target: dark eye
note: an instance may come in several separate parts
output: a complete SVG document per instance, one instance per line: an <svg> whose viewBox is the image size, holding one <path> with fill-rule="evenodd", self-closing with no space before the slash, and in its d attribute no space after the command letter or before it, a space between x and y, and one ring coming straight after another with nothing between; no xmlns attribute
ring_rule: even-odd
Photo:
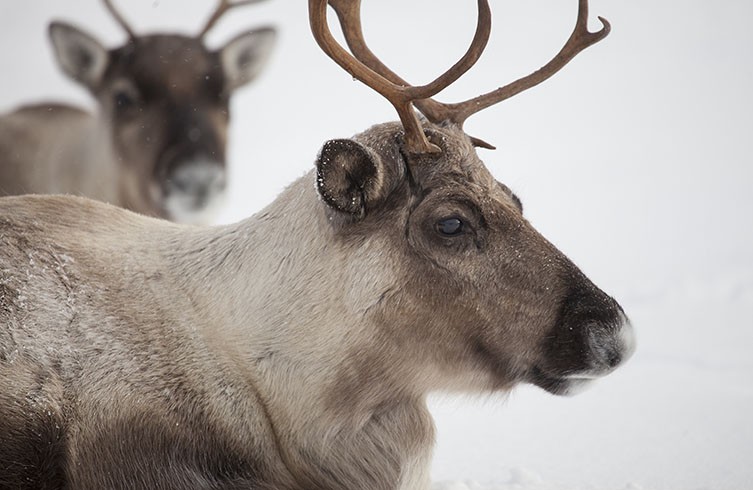
<svg viewBox="0 0 753 490"><path fill-rule="evenodd" d="M117 91L114 95L115 106L119 111L123 111L127 110L131 108L135 105L135 98L130 94L124 91Z"/></svg>
<svg viewBox="0 0 753 490"><path fill-rule="evenodd" d="M440 220L436 223L436 229L441 235L450 237L460 235L464 230L464 224L462 220L456 217L449 218L445 218Z"/></svg>

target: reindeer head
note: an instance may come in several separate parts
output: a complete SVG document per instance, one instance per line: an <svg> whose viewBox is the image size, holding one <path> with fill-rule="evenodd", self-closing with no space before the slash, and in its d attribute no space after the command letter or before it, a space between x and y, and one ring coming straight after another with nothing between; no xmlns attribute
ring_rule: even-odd
<svg viewBox="0 0 753 490"><path fill-rule="evenodd" d="M346 243L360 244L376 235L387 241L387 250L399 276L399 287L384 293L377 315L391 337L415 343L414 356L426 358L440 372L448 365L461 368L464 389L471 383L479 389L508 388L520 381L533 383L555 394L569 394L591 379L607 374L628 358L634 348L632 328L618 303L590 282L576 266L533 228L523 215L522 204L512 191L493 177L476 154L474 146L490 146L466 134L461 127L468 116L548 78L583 49L608 35L608 23L596 34L587 31L587 0L580 0L576 30L556 58L539 71L502 88L460 104L442 104L429 98L451 83L477 61L489 36L490 16L487 0L479 0L479 22L473 44L461 61L435 81L423 87L412 87L383 65L366 47L359 24L359 0L329 0L340 20L353 57L333 40L326 23L327 0L309 0L312 30L321 47L347 71L388 98L396 108L402 122L376 126L353 138L326 142L317 161L317 189L331 216L336 235ZM413 104L424 113L425 119L418 119Z"/></svg>
<svg viewBox="0 0 753 490"><path fill-rule="evenodd" d="M136 36L108 0L105 4L130 37L125 45L108 51L93 37L67 24L55 22L50 25L50 35L58 63L67 75L87 88L98 101L101 113L109 124L111 143L121 171L120 184L123 201L133 209L183 222L201 222L222 195L226 184L226 136L229 119L229 99L234 90L253 80L260 72L269 58L276 36L274 29L267 27L249 31L236 37L219 50L209 50L202 39L224 12L233 7L261 0L231 3L223 0L197 37L164 34Z"/></svg>

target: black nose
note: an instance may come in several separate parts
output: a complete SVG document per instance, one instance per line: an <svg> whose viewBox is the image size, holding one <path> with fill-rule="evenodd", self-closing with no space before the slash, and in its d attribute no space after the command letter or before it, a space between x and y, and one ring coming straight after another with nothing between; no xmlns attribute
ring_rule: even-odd
<svg viewBox="0 0 753 490"><path fill-rule="evenodd" d="M583 277L574 283L561 305L558 318L544 346L548 370L565 375L580 373L591 373L596 374L612 369L621 363L629 350L626 346L629 342L624 331L629 325L622 309L617 302Z"/></svg>

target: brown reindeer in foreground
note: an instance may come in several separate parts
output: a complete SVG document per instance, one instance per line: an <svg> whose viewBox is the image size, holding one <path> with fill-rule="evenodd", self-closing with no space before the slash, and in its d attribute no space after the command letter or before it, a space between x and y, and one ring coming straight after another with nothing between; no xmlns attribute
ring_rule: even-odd
<svg viewBox="0 0 753 490"><path fill-rule="evenodd" d="M237 224L212 228L179 226L81 198L26 196L0 199L0 454L0 488L155 489L427 490L434 429L426 404L427 393L438 390L472 392L505 391L524 381L558 394L568 394L621 365L633 350L632 329L618 304L588 280L580 270L527 222L515 195L491 175L475 153L473 140L460 128L464 117L552 74L577 53L608 33L586 31L587 0L580 0L576 31L544 73L460 105L445 105L428 99L475 63L489 34L490 14L486 0L479 0L479 26L472 48L455 67L424 88L405 85L367 52L357 20L359 1L333 1L356 59L334 43L325 23L327 0L309 0L312 28L323 49L357 77L391 98L404 123L379 124L353 138L325 142L312 171L294 183L263 211ZM419 121L410 108L414 100L427 117ZM446 111L440 120L428 107Z"/></svg>
<svg viewBox="0 0 753 490"><path fill-rule="evenodd" d="M67 75L88 89L97 100L98 109L95 115L74 107L52 104L27 106L0 118L0 195L64 193L77 194L122 206L141 213L187 223L207 222L217 210L226 186L226 136L229 120L229 99L234 90L254 79L264 67L275 41L275 31L268 27L242 33L216 52L204 46L203 37L229 8L261 1L254 0L232 3L222 0L198 37L168 34L137 36L107 0L106 6L130 36L124 46L108 51L91 36L68 24L55 22L50 25L50 36L58 63Z"/></svg>

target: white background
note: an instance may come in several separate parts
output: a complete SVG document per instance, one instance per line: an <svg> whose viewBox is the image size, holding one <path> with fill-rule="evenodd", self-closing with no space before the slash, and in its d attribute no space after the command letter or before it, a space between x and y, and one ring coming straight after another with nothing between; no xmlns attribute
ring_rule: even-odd
<svg viewBox="0 0 753 490"><path fill-rule="evenodd" d="M639 336L638 352L626 366L576 398L557 398L530 387L517 388L506 400L496 395L484 398L438 395L431 401L438 428L438 442L432 475L448 489L513 489L684 490L753 488L753 257L753 142L753 2L746 0L699 1L592 0L592 28L597 28L596 14L610 19L614 31L605 41L587 50L550 81L471 119L466 130L497 145L499 150L480 154L495 175L521 195L528 218L599 285L618 299L632 319ZM388 103L343 72L319 51L309 33L305 1L271 0L266 4L234 10L210 33L209 44L216 48L246 27L275 24L281 32L279 47L263 77L233 98L230 198L221 221L235 221L258 211L286 185L309 169L321 144L329 138L346 137L396 116ZM88 95L58 72L47 41L46 25L53 17L76 23L112 47L126 39L99 2L92 0L0 0L0 112L26 102L57 100L93 107ZM475 2L469 0L364 0L364 25L371 47L396 71L415 83L426 83L464 53L475 26ZM531 72L549 60L567 39L575 19L577 0L492 0L494 31L484 57L472 71L438 98L450 101L468 98ZM139 34L159 31L196 32L213 6L210 0L120 0L121 9Z"/></svg>

